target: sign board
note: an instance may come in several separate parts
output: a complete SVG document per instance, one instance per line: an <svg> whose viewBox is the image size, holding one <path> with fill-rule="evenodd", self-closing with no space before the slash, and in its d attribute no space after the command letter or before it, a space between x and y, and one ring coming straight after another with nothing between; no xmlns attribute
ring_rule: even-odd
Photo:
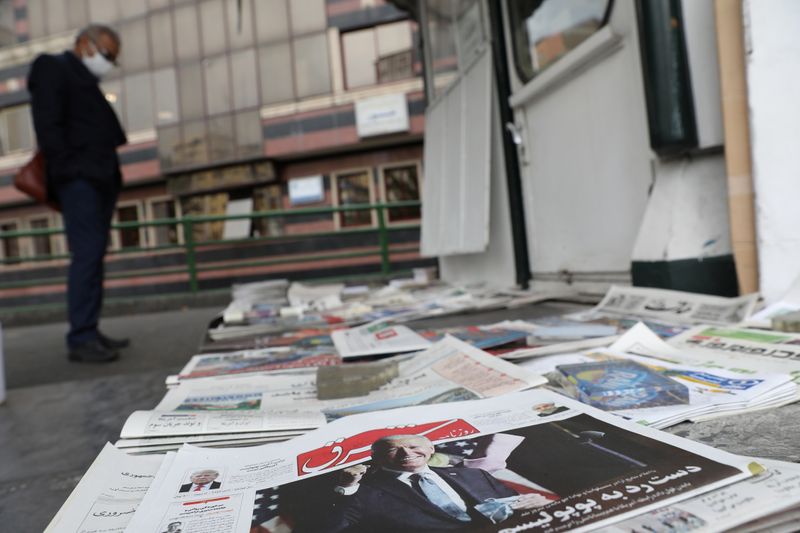
<svg viewBox="0 0 800 533"><path fill-rule="evenodd" d="M235 239L246 238L250 236L252 220L248 218L242 219L227 220L224 222L223 235L223 239ZM226 210L226 215L243 215L253 213L253 198L244 198L246 199L231 200L227 203Z"/></svg>
<svg viewBox="0 0 800 533"><path fill-rule="evenodd" d="M303 204L314 203L323 201L325 197L323 179L321 175L290 179L288 183L288 189L290 205L294 206Z"/></svg>
<svg viewBox="0 0 800 533"><path fill-rule="evenodd" d="M359 137L366 137L408 131L409 127L409 118L406 97L404 93L396 93L359 100L355 104L356 124Z"/></svg>

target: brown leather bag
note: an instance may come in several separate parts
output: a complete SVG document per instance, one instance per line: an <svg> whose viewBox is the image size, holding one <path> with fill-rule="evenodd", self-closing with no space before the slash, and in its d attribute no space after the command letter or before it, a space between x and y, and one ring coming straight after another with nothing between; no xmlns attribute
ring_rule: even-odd
<svg viewBox="0 0 800 533"><path fill-rule="evenodd" d="M13 182L15 187L22 192L31 197L38 203L45 204L57 211L60 211L60 207L56 202L49 200L47 192L45 162L43 155L41 151L37 151L32 159L18 171L14 178Z"/></svg>

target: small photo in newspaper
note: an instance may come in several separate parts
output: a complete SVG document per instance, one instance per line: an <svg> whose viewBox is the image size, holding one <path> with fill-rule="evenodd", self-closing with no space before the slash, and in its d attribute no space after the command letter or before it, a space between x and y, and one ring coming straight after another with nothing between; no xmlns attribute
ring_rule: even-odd
<svg viewBox="0 0 800 533"><path fill-rule="evenodd" d="M361 438L350 447L347 441L318 449L307 461L322 464L345 455L370 450L370 460L306 479L257 491L250 533L285 532L322 533L350 532L471 531L564 531L639 509L737 474L738 469L581 413L564 419L566 408L551 402L534 406L543 423L472 437L433 441L410 426L407 433L370 431L375 438L368 442Z"/></svg>

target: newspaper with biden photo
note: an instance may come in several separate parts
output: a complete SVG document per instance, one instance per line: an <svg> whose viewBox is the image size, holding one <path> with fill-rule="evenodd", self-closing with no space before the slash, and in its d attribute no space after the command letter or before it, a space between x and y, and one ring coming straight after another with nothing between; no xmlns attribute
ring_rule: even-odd
<svg viewBox="0 0 800 533"><path fill-rule="evenodd" d="M242 449L213 449L184 446L160 471L129 525L128 532L234 533L371 531L394 532L443 530L512 532L585 530L613 523L749 478L756 467L751 460L631 423L549 391L535 390L488 399L405 408L346 417L287 442Z"/></svg>

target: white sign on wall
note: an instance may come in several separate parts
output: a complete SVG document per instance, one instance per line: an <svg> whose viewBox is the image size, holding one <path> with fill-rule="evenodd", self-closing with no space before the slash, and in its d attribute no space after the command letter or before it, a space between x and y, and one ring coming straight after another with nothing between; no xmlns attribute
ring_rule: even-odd
<svg viewBox="0 0 800 533"><path fill-rule="evenodd" d="M320 202L325 199L324 190L323 179L321 175L290 179L288 183L288 190L290 203L292 206L296 205Z"/></svg>
<svg viewBox="0 0 800 533"><path fill-rule="evenodd" d="M355 106L356 124L359 137L366 137L408 131L410 126L406 97L404 93L388 94L356 101Z"/></svg>

